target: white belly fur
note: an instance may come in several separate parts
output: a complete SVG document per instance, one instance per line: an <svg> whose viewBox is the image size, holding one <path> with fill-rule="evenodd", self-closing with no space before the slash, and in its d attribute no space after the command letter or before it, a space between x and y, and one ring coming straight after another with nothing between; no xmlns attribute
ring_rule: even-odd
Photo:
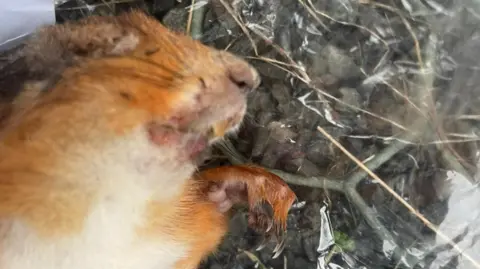
<svg viewBox="0 0 480 269"><path fill-rule="evenodd" d="M171 269L176 261L184 257L187 251L187 246L183 245L172 238L156 239L149 242L140 241L135 236L135 230L143 219L145 206L150 199L168 199L178 192L183 183L194 170L194 166L172 167L166 171L155 163L165 161L166 156L159 157L158 150L149 143L141 131L132 137L113 143L107 147L86 153L89 161L82 164L75 164L75 171L80 171L82 180L91 179L87 184L95 184L95 178L100 178L101 186L98 191L102 194L85 221L83 232L69 237L40 239L33 230L17 220L12 220L12 226L8 230L5 237L0 239L0 269Z"/></svg>
<svg viewBox="0 0 480 269"><path fill-rule="evenodd" d="M182 258L186 252L186 247L168 238L161 240L156 239L155 242L139 242L134 234L135 222L139 218L135 208L131 208L130 212L107 213L111 208L106 205L98 208L92 214L87 222L83 233L71 237L53 241L47 239L43 241L37 237L33 231L18 222L14 222L8 237L2 248L6 247L2 255L5 262L1 269L117 269L171 269L176 261Z"/></svg>

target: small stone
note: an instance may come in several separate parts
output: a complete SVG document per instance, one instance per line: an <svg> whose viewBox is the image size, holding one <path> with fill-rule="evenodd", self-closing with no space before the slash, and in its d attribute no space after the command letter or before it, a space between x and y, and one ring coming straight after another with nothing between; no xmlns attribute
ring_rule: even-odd
<svg viewBox="0 0 480 269"><path fill-rule="evenodd" d="M339 80L337 77L331 74L328 73L323 75L320 78L320 80L323 86L328 89L333 89L337 87L340 81Z"/></svg>
<svg viewBox="0 0 480 269"><path fill-rule="evenodd" d="M320 122L325 122L325 121L324 117L320 115L316 112L306 107L304 107L301 113L302 124L304 128L309 129L315 128L315 127L319 125Z"/></svg>
<svg viewBox="0 0 480 269"><path fill-rule="evenodd" d="M364 144L364 140L362 139L350 138L345 139L349 142L350 146L353 150L350 151L355 152L360 152L366 148L366 146Z"/></svg>
<svg viewBox="0 0 480 269"><path fill-rule="evenodd" d="M299 254L299 255L303 254L303 249L302 240L300 236L301 235L294 231L288 231L286 238L285 249L286 249L295 254Z"/></svg>
<svg viewBox="0 0 480 269"><path fill-rule="evenodd" d="M270 131L270 135L271 139L273 139L281 143L284 143L294 141L294 140L297 135L294 131L285 124L281 122L275 121L270 123L267 127Z"/></svg>
<svg viewBox="0 0 480 269"><path fill-rule="evenodd" d="M273 261L273 250L275 249L276 243L276 242L272 240L273 241L269 241L264 248L260 251L259 252L259 256L260 260L264 263L267 263Z"/></svg>
<svg viewBox="0 0 480 269"><path fill-rule="evenodd" d="M212 264L209 268L210 269L224 269L222 266L222 265L216 263Z"/></svg>
<svg viewBox="0 0 480 269"><path fill-rule="evenodd" d="M321 6L323 11L330 16L336 20L345 22L350 23L355 23L358 18L360 1L341 0L337 1L317 1L317 5ZM315 9L320 10L319 8L315 7Z"/></svg>
<svg viewBox="0 0 480 269"><path fill-rule="evenodd" d="M281 69L267 62L266 62L259 61L254 64L255 67L261 75L263 77L268 77L273 79L274 80L280 80L280 81L284 80L288 73Z"/></svg>
<svg viewBox="0 0 480 269"><path fill-rule="evenodd" d="M304 210L304 216L307 221L308 219L308 227L312 228L313 229L320 227L321 223L321 217L320 213L319 213L323 205L320 204L320 203L315 202L307 204ZM306 230L302 235L306 235L310 233L312 232L308 232Z"/></svg>
<svg viewBox="0 0 480 269"><path fill-rule="evenodd" d="M262 158L260 162L261 165L268 168L274 168L277 162L281 157L278 151L279 145L280 144L273 141L269 144L268 144L263 154Z"/></svg>
<svg viewBox="0 0 480 269"><path fill-rule="evenodd" d="M246 267L239 263L235 262L232 267L225 267L225 268L240 269L246 269Z"/></svg>
<svg viewBox="0 0 480 269"><path fill-rule="evenodd" d="M225 29L228 29L232 31L239 27L238 23L235 20L228 12L224 5L223 5L221 1L217 0L213 0L211 1L210 2L210 7L213 12L214 13L216 18Z"/></svg>
<svg viewBox="0 0 480 269"><path fill-rule="evenodd" d="M291 104L292 103L282 103L284 104L280 104L277 106L277 110L281 113L283 117L289 117L290 114L294 112L294 110Z"/></svg>
<svg viewBox="0 0 480 269"><path fill-rule="evenodd" d="M252 261L249 256L245 253L243 252L241 252L235 257L236 263L240 264L245 268L254 268L256 262ZM224 269L230 268L228 267L224 267Z"/></svg>
<svg viewBox="0 0 480 269"><path fill-rule="evenodd" d="M355 107L360 107L361 105L361 97L359 93L358 93L356 89L352 88L342 87L344 88L340 88L339 92L343 95L342 96L341 100L348 104L349 104ZM340 105L335 109L347 111L351 111L351 109L343 105Z"/></svg>
<svg viewBox="0 0 480 269"><path fill-rule="evenodd" d="M274 259L270 259L268 262L269 267L272 268L284 268L284 259L282 254ZM271 257L273 257L273 250L272 248L272 252L269 252Z"/></svg>
<svg viewBox="0 0 480 269"><path fill-rule="evenodd" d="M283 169L285 161L292 160L290 159L296 158L303 157L301 152L297 148L295 144L289 143L280 143L277 141L272 139L264 152L261 164L270 168L276 168Z"/></svg>
<svg viewBox="0 0 480 269"><path fill-rule="evenodd" d="M251 151L252 149L251 141L250 140L242 139L238 139L234 142L236 142L235 147L240 153L244 154Z"/></svg>
<svg viewBox="0 0 480 269"><path fill-rule="evenodd" d="M309 72L311 76L321 76L326 73L328 72L328 59L325 59L327 58L320 56L321 57L318 56L313 59L316 59L312 62L312 66L309 69L310 72Z"/></svg>
<svg viewBox="0 0 480 269"><path fill-rule="evenodd" d="M289 91L288 87L282 83L277 83L272 86L272 88L271 92L276 101L280 104L284 104L290 102L292 98Z"/></svg>
<svg viewBox="0 0 480 269"><path fill-rule="evenodd" d="M260 156L263 154L269 142L270 134L270 130L266 129L268 128L258 127L255 133L253 146L251 154L253 157Z"/></svg>
<svg viewBox="0 0 480 269"><path fill-rule="evenodd" d="M296 259L296 255L290 251L286 251L285 256L287 260L287 268L299 268L301 267L297 267ZM303 255L303 250L300 251L302 252L297 254L298 255Z"/></svg>
<svg viewBox="0 0 480 269"><path fill-rule="evenodd" d="M292 231L288 233L294 233L293 229L298 229L298 227L299 219L302 217L300 212L296 211L297 212L290 212L292 213L288 214L287 221L287 227L288 229L292 229ZM300 203L297 204L301 204L301 201Z"/></svg>
<svg viewBox="0 0 480 269"><path fill-rule="evenodd" d="M316 249L318 242L318 238L315 236L310 235L306 236L303 236L302 240L303 244L303 248L306 256L308 257L309 261L313 262L317 260L318 252L317 254Z"/></svg>
<svg viewBox="0 0 480 269"><path fill-rule="evenodd" d="M248 227L247 217L245 213L239 212L238 212L230 219L229 226L229 235L235 237L242 237L247 233Z"/></svg>
<svg viewBox="0 0 480 269"><path fill-rule="evenodd" d="M348 56L346 52L336 47L331 45L327 45L322 51L322 55L327 59L328 65L328 72L340 79L345 79L352 78L358 76L360 71L358 67L352 59Z"/></svg>
<svg viewBox="0 0 480 269"><path fill-rule="evenodd" d="M297 100L291 100L287 103L277 105L277 110L281 113L282 117L288 120L289 121L294 121L298 122L299 117L300 117L302 112L304 109L304 105Z"/></svg>
<svg viewBox="0 0 480 269"><path fill-rule="evenodd" d="M321 167L327 166L330 162L330 158L332 158L333 157L330 151L330 146L329 142L326 141L317 137L311 140L306 149L306 157L312 162L318 166Z"/></svg>
<svg viewBox="0 0 480 269"><path fill-rule="evenodd" d="M174 0L154 0L153 3L152 8L153 13L160 14L161 14L170 10L175 7L176 1Z"/></svg>
<svg viewBox="0 0 480 269"><path fill-rule="evenodd" d="M269 93L264 92L259 90L260 91L257 91L249 97L249 107L255 111L267 111L272 110L273 112L273 101Z"/></svg>
<svg viewBox="0 0 480 269"><path fill-rule="evenodd" d="M312 162L306 158L304 158L301 165L300 170L299 168L298 173L304 176L317 176L321 175L321 172L317 165Z"/></svg>
<svg viewBox="0 0 480 269"><path fill-rule="evenodd" d="M311 63L307 66L307 69L309 76L313 78L322 76L328 72L328 61L324 54L320 53L324 48L319 43L313 42L315 43L310 44L309 49L315 52L310 59Z"/></svg>
<svg viewBox="0 0 480 269"><path fill-rule="evenodd" d="M300 257L296 257L298 258L295 258L295 268L309 269L313 269L317 268L316 265L316 263L307 261L306 259Z"/></svg>
<svg viewBox="0 0 480 269"><path fill-rule="evenodd" d="M321 174L321 172L317 166L313 163L307 159L303 158L295 158L297 159L292 159L287 161L284 163L284 167L282 169L289 172L299 174L305 176L317 176Z"/></svg>
<svg viewBox="0 0 480 269"><path fill-rule="evenodd" d="M275 118L275 114L271 111L265 110L259 110L257 114L256 115L256 121L259 125L264 126L265 126Z"/></svg>
<svg viewBox="0 0 480 269"><path fill-rule="evenodd" d="M298 135L296 139L296 143L299 147L303 149L307 149L310 143L310 142L314 135L312 131L308 130L302 130Z"/></svg>
<svg viewBox="0 0 480 269"><path fill-rule="evenodd" d="M187 10L183 8L173 8L163 17L162 22L166 27L174 31L179 32L185 32L187 26L188 16L188 10Z"/></svg>

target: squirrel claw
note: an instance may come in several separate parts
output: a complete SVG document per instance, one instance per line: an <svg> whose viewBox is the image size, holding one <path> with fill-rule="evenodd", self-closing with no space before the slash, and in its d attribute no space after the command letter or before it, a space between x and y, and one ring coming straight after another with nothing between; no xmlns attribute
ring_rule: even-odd
<svg viewBox="0 0 480 269"><path fill-rule="evenodd" d="M273 253L272 259L279 257L285 248L286 244L286 237L282 235L277 237L277 243L272 251ZM271 234L267 234L262 237L262 241L261 242L255 250L258 251L260 251L265 248L270 240L272 235Z"/></svg>
<svg viewBox="0 0 480 269"><path fill-rule="evenodd" d="M254 181L247 182L248 202L249 200L250 209L248 221L251 228L260 233L264 234L265 238L264 240L267 241L274 237L277 242L274 252L274 257L278 257L282 252L285 247L285 236L287 229L286 225L288 212L296 198L296 196L290 188L285 184L281 178L260 168L250 167L255 172L256 176ZM264 247L262 243L259 248Z"/></svg>
<svg viewBox="0 0 480 269"><path fill-rule="evenodd" d="M270 172L263 168L251 165L240 165L242 166L221 167L207 170L198 175L199 179L206 178L210 179L210 184L207 185L207 196L210 201L216 203L220 212L224 213L230 209L232 205L240 202L248 204L249 208L248 224L254 230L259 233L264 235L266 240L275 237L278 243L273 254L278 257L283 249L285 244L284 235L287 229L286 225L288 213L296 199L296 195L280 177Z"/></svg>
<svg viewBox="0 0 480 269"><path fill-rule="evenodd" d="M266 230L265 232L267 233L272 229L273 225L273 221L271 221L270 220L269 225Z"/></svg>
<svg viewBox="0 0 480 269"><path fill-rule="evenodd" d="M286 242L286 238L282 236L282 238L277 244L274 250L273 249L274 256L273 254L272 259L274 259L280 256L280 255L283 251L286 245L285 242Z"/></svg>

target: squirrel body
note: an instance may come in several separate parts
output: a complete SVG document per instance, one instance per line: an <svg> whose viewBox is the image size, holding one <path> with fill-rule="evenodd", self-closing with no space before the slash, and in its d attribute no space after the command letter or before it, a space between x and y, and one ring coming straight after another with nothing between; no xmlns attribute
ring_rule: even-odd
<svg viewBox="0 0 480 269"><path fill-rule="evenodd" d="M21 73L31 75L16 86L22 89L1 109L9 115L3 119L0 135L0 269L194 269L208 255L214 251L227 231L228 212L233 203L244 202L250 206L250 223L256 227L279 235L285 228L286 215L295 197L289 188L276 176L260 168L248 165L220 167L199 172L195 160L199 153L229 133L236 132L246 112L246 93L259 85L260 79L255 69L236 56L207 47L183 35L171 32L155 20L139 12L130 12L116 17L93 17L70 25L45 27L24 49L16 60L37 64L11 71L11 78ZM266 201L272 206L274 214L270 216L264 214L259 204ZM3 88L13 83L0 83ZM58 49L58 55L52 52L52 48Z"/></svg>

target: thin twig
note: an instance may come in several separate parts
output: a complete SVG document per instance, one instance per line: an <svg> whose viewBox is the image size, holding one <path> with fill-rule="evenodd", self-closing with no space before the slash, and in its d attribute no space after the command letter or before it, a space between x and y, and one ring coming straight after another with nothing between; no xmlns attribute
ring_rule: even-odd
<svg viewBox="0 0 480 269"><path fill-rule="evenodd" d="M371 176L405 206L408 210L412 212L428 227L434 231L474 264L478 269L480 265L467 254L463 254L460 248L436 228L432 223L406 202L402 198L371 171L367 166L377 166L384 162L405 146L400 143L395 143L387 149L384 156L373 160L364 165L360 162L347 151L337 142L334 139L332 142L338 146L353 160L363 169L363 173L354 174L349 181L351 185L346 188L348 197L353 200L372 227L379 228L385 239L393 238L375 216L371 209L367 206L359 194L354 188L353 183L358 183L358 178L363 178L367 173ZM423 76L426 95L428 102L429 113L432 118L436 120L436 111L430 91L433 84L431 75L427 78L425 70L425 64L422 58L420 44L409 22L403 16L402 19L407 29L411 34L415 44L415 50L419 67ZM289 180L292 178L290 174L282 172L275 171L275 173L284 178L286 182L293 184L298 184L311 187L328 188L328 179L315 177L306 181L306 177L296 176L294 180ZM270 43L274 48L289 60L290 65L286 65L295 69L299 74L292 72L288 72L311 87L311 80L303 69L294 62L289 55L275 44ZM367 114L386 121L404 130L410 131L405 127L380 116L345 103L318 88L312 87L321 94L353 109L364 112ZM239 23L237 18L226 5L227 10L235 19L246 33L243 25ZM262 34L252 29L252 31L261 37L267 42L269 42ZM444 140L434 141L434 143L449 143L453 141ZM337 189L338 181L333 181L335 186L333 189ZM417 110L421 111L420 107L414 106ZM319 128L320 133L324 129ZM253 45L255 44L249 36ZM329 135L324 131L324 135ZM319 182L314 182L316 178ZM412 104L411 100L406 97ZM266 61L264 58L260 60ZM439 126L433 123L434 126ZM259 56L256 51L256 55Z"/></svg>
<svg viewBox="0 0 480 269"><path fill-rule="evenodd" d="M401 97L407 102L424 117L425 117L426 119L427 115L425 115L424 111L421 110L407 95L403 94L395 87L386 81L382 79L381 82L386 85L395 93Z"/></svg>
<svg viewBox="0 0 480 269"><path fill-rule="evenodd" d="M256 30L252 29L252 31L260 37L272 47L276 51L279 53L289 61L289 64L285 62L285 65L288 65L294 68L299 73L291 72L287 72L304 83L309 86L323 96L327 97L343 105L352 109L363 113L389 123L405 131L411 131L402 125L389 119L371 112L352 105L347 103L336 97L316 87L311 83L311 79L302 67L301 67L280 47L276 44L272 42ZM244 25L240 22L238 18L228 4L225 3L225 0L219 0L225 7L230 15L234 18L237 23L248 37L254 49L255 54L258 58L256 59L271 63L278 60L270 59L259 55L257 50L256 45ZM285 72L287 70L282 68Z"/></svg>
<svg viewBox="0 0 480 269"><path fill-rule="evenodd" d="M204 17L206 10L205 4L200 2L196 2L196 0L192 0L192 2L189 11L189 15L187 25L186 34L188 34L194 39L201 39L201 38L203 34L203 23Z"/></svg>
<svg viewBox="0 0 480 269"><path fill-rule="evenodd" d="M433 231L455 249L459 254L464 256L468 260L477 268L480 268L480 263L473 259L470 255L466 253L455 243L447 236L441 232L438 228L407 202L392 189L382 180L374 173L360 161L347 150L337 141L322 128L318 125L317 129L336 146L345 154L352 160L361 168L363 169L373 178L385 189L401 203L412 213L416 216L429 228Z"/></svg>
<svg viewBox="0 0 480 269"><path fill-rule="evenodd" d="M105 3L102 3L98 4L94 4L86 6L87 5L74 7L66 8L55 8L55 10L60 11L65 11L82 10L89 9L104 6L107 4ZM139 1L137 0L121 0L117 1L113 1L109 3L111 4L115 4L128 3Z"/></svg>
<svg viewBox="0 0 480 269"><path fill-rule="evenodd" d="M277 67L287 72L304 83L317 92L322 95L356 111L361 112L373 117L389 123L405 131L410 131L409 129L402 125L394 121L374 113L364 109L355 106L345 102L342 100L326 92L311 84L310 79L307 75L308 80L294 72L289 71L284 68ZM264 57L250 57L250 58L263 61L272 63L273 62L277 62L279 61ZM285 66L290 64L284 63Z"/></svg>
<svg viewBox="0 0 480 269"><path fill-rule="evenodd" d="M381 3L369 0L359 0L359 2L360 4L369 5L374 8L379 8L387 10L391 12L395 13L400 16L404 16L406 14L400 10L391 6ZM411 14L410 19L414 21L425 22L420 20L415 18L416 17L412 15Z"/></svg>
<svg viewBox="0 0 480 269"><path fill-rule="evenodd" d="M248 30L245 26L244 23L241 22L238 17L235 13L231 8L229 4L224 1L226 0L219 0L223 6L224 6L227 11L233 18L245 34L249 40L254 50L255 55L259 56L258 51L256 44L250 34Z"/></svg>
<svg viewBox="0 0 480 269"><path fill-rule="evenodd" d="M355 106L345 102L342 100L312 85L310 85L312 88L322 95L327 97L339 103L356 111L358 111L381 120L389 123L405 131L410 131L408 128L392 120L369 111Z"/></svg>
<svg viewBox="0 0 480 269"><path fill-rule="evenodd" d="M313 10L308 7L304 2L303 0L299 0L300 4L306 9L308 13L314 17L317 21L325 30L330 31L329 27L326 26L321 20L313 11Z"/></svg>
<svg viewBox="0 0 480 269"><path fill-rule="evenodd" d="M310 7L306 6L303 0L299 0L299 1L307 10L313 17L317 19L317 21L321 22L321 20L314 13L318 14L335 22L343 25L355 27L366 31L376 38L377 39L389 50L389 46L387 42L374 32L366 27L356 24L337 20L327 14L316 9L311 1L312 0L307 0L309 4ZM316 13L311 12L311 11L312 10Z"/></svg>
<svg viewBox="0 0 480 269"><path fill-rule="evenodd" d="M281 178L286 182L293 185L297 185L306 186L314 188L319 188L328 189L336 191L343 192L344 190L343 182L340 180L334 180L327 178L318 176L314 177L306 177L285 172L280 170L272 169L267 169L268 171L273 173L277 175ZM232 164L238 165L248 163L248 160L239 154L231 143L230 141L226 140L216 146L226 155L226 156Z"/></svg>
<svg viewBox="0 0 480 269"><path fill-rule="evenodd" d="M254 29L251 29L256 35L260 37L263 41L269 45L278 53L286 59L287 59L289 63L293 66L298 73L297 77L301 77L303 81L307 81L304 83L309 84L311 80L307 73L306 72L303 67L299 66L287 52L281 47L268 39L268 38L258 31ZM257 54L256 56L261 56Z"/></svg>
<svg viewBox="0 0 480 269"><path fill-rule="evenodd" d="M360 212L375 233L383 240L388 242L393 249L393 257L398 260L403 259L407 259L411 263L415 258L403 254L399 247L396 243L393 236L383 225L377 218L377 214L366 203L356 190L356 186L352 186L347 180L335 180L323 177L306 177L268 168L267 170L277 175L289 184L303 186L332 190L344 193ZM217 146L229 160L232 164L237 165L248 163L248 160L240 154L228 140L226 140L217 145ZM377 161L373 161L366 164L369 165L373 164ZM382 160L386 161L386 159L379 156Z"/></svg>
<svg viewBox="0 0 480 269"><path fill-rule="evenodd" d="M423 83L426 101L431 120L431 125L433 126L440 141L447 141L442 125L438 118L435 106L435 102L431 92L433 85L433 75L426 72L427 66L434 66L435 54L435 43L434 35L430 36L430 41L425 52L427 56L427 65L423 60L419 41L410 24L400 12L398 14L414 41L415 52L422 77ZM458 160L460 160L465 163L467 162L451 147L450 143L436 143L437 147L442 153L444 160L449 164L451 168L457 171L467 177L469 177L469 174Z"/></svg>
<svg viewBox="0 0 480 269"><path fill-rule="evenodd" d="M189 35L190 35L191 29L192 20L194 11L195 1L196 0L192 0L189 12L187 23L186 30L186 34Z"/></svg>
<svg viewBox="0 0 480 269"><path fill-rule="evenodd" d="M458 120L476 120L476 121L480 120L480 115L462 115L458 116L451 116L446 118L452 118Z"/></svg>
<svg viewBox="0 0 480 269"><path fill-rule="evenodd" d="M365 163L365 164L370 170L374 170L389 160L397 153L402 150L409 145L403 142L405 140L414 140L418 137L418 133L413 133L407 132L405 136L396 140L386 148L375 156L376 157ZM356 188L359 182L367 175L366 171L362 169L358 169L355 173L348 177L346 185L352 188Z"/></svg>
<svg viewBox="0 0 480 269"><path fill-rule="evenodd" d="M391 137L387 137L375 135L345 135L345 137L357 139L377 139L385 141L385 142L390 141L395 141L396 143L400 143L406 145L438 145L447 144L464 143L475 142L480 141L480 137L475 136L471 136L463 134L447 134L453 136L464 137L464 139L454 139L440 140L436 140L428 142L416 142L392 136Z"/></svg>

